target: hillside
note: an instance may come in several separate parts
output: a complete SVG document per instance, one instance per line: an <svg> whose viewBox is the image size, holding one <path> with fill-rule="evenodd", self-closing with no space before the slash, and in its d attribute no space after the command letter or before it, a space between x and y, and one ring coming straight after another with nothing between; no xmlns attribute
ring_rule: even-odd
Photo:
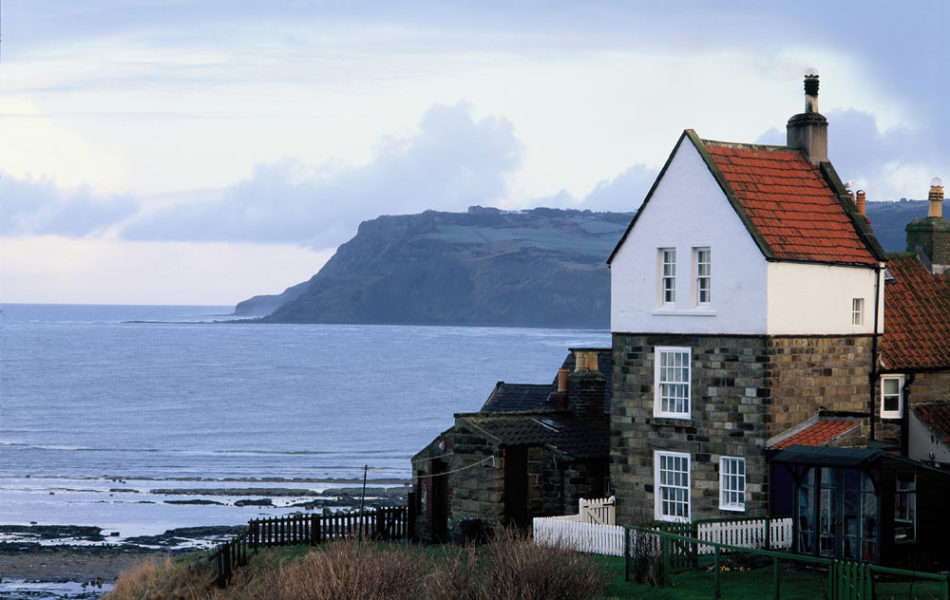
<svg viewBox="0 0 950 600"><path fill-rule="evenodd" d="M609 328L609 271L605 262L633 215L539 208L521 212L503 212L492 208L471 207L467 213L425 212L417 215L385 216L362 223L355 237L339 247L334 257L310 280L291 287L279 295L254 297L237 305L235 315L262 316L263 322L292 322ZM913 218L927 216L927 201L905 201L889 203L868 202L868 214L879 241L887 251L904 251L904 228Z"/></svg>
<svg viewBox="0 0 950 600"><path fill-rule="evenodd" d="M513 213L474 207L466 213L426 212L418 215L386 216L362 223L355 237L340 247L332 259L307 282L289 289L279 297L258 297L237 306L236 313L246 315L271 303L280 305L263 321L290 322L472 325L607 328L609 321L609 274L605 261L631 219L631 214L544 209Z"/></svg>

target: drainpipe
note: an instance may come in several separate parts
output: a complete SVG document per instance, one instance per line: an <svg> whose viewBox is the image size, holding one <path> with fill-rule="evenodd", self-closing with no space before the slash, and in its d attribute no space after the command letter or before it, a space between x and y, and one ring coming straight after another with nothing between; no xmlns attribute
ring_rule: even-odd
<svg viewBox="0 0 950 600"><path fill-rule="evenodd" d="M875 290L874 313L874 327L872 341L871 366L869 377L869 391L870 441L875 440L875 419L874 414L876 397L875 390L875 386L878 376L878 358L879 316L881 273L881 267L879 262L875 269Z"/></svg>

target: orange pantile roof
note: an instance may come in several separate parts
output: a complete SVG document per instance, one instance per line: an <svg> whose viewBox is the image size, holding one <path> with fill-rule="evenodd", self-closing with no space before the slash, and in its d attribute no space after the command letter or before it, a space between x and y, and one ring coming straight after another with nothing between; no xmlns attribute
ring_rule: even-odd
<svg viewBox="0 0 950 600"><path fill-rule="evenodd" d="M818 421L802 430L772 445L771 448L782 449L787 448L793 445L812 446L823 446L835 438L859 426L859 421L835 419L819 419Z"/></svg>
<svg viewBox="0 0 950 600"><path fill-rule="evenodd" d="M950 368L950 284L944 279L932 276L916 257L910 256L893 257L888 260L888 268L895 280L885 283L884 333L881 340L881 355L886 369L891 370L937 369Z"/></svg>
<svg viewBox="0 0 950 600"><path fill-rule="evenodd" d="M725 182L724 191L740 205L736 212L744 212L753 237L760 236L759 244L768 258L770 250L773 258L798 261L873 265L878 262L873 250L819 167L808 162L799 150L790 147L745 145L701 140Z"/></svg>

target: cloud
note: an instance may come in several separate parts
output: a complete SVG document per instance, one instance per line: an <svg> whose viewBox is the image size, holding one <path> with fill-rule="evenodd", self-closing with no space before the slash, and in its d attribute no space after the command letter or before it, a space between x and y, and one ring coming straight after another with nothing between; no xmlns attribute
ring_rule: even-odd
<svg viewBox="0 0 950 600"><path fill-rule="evenodd" d="M132 198L124 196L96 197L86 187L66 192L47 179L35 180L4 176L0 180L0 235L34 235L55 234L71 237L80 237L100 233L134 214L138 209L138 205Z"/></svg>
<svg viewBox="0 0 950 600"><path fill-rule="evenodd" d="M640 206L658 174L658 170L650 168L642 164L635 164L612 179L601 181L584 199L584 208L600 211L633 212Z"/></svg>
<svg viewBox="0 0 950 600"><path fill-rule="evenodd" d="M379 144L369 164L333 171L326 167L315 168L293 159L258 165L251 177L225 190L218 198L165 208L144 216L121 231L122 238L136 240L275 242L294 243L319 249L337 245L353 234L359 221L383 214L411 213L429 209L459 211L475 204L492 205L505 193L505 175L521 164L522 148L508 120L492 117L474 121L466 104L453 106L435 105L423 115L416 135L407 138L391 137Z"/></svg>
<svg viewBox="0 0 950 600"><path fill-rule="evenodd" d="M875 116L867 112L855 110L833 110L826 114L829 124L829 157L843 181L854 181L857 189L864 189L872 200L895 201L908 194L917 199L925 199L932 176L947 176L943 170L950 161L950 154L934 137L939 133L931 128L915 128L907 126L897 126L882 131ZM786 133L772 128L758 138L757 143L786 144Z"/></svg>

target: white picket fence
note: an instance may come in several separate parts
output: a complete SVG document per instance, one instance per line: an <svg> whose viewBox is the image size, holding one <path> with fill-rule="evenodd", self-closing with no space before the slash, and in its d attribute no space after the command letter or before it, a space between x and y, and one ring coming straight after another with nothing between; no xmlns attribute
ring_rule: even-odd
<svg viewBox="0 0 950 600"><path fill-rule="evenodd" d="M583 521L584 509L579 514L553 517L533 518L534 543L538 545L555 545L587 553L622 556L624 551L624 530L622 526L595 523ZM790 549L792 542L792 520L788 518L778 519L748 519L729 521L698 523L696 536L701 540L749 548L766 548L766 527L769 527L769 548L775 550ZM714 547L700 544L696 551L700 554L714 553Z"/></svg>
<svg viewBox="0 0 950 600"><path fill-rule="evenodd" d="M533 519L533 530L534 544L539 545L556 546L589 553L616 556L623 556L624 544L624 530L623 526L586 523L577 520L578 515L570 515L566 517L545 517Z"/></svg>
<svg viewBox="0 0 950 600"><path fill-rule="evenodd" d="M769 526L769 549L778 550L790 549L792 545L792 518L782 518L780 519L749 519L733 521L699 523L697 527L697 538L706 541L748 548L764 549L766 545L766 527ZM698 554L714 553L714 547L699 545Z"/></svg>

